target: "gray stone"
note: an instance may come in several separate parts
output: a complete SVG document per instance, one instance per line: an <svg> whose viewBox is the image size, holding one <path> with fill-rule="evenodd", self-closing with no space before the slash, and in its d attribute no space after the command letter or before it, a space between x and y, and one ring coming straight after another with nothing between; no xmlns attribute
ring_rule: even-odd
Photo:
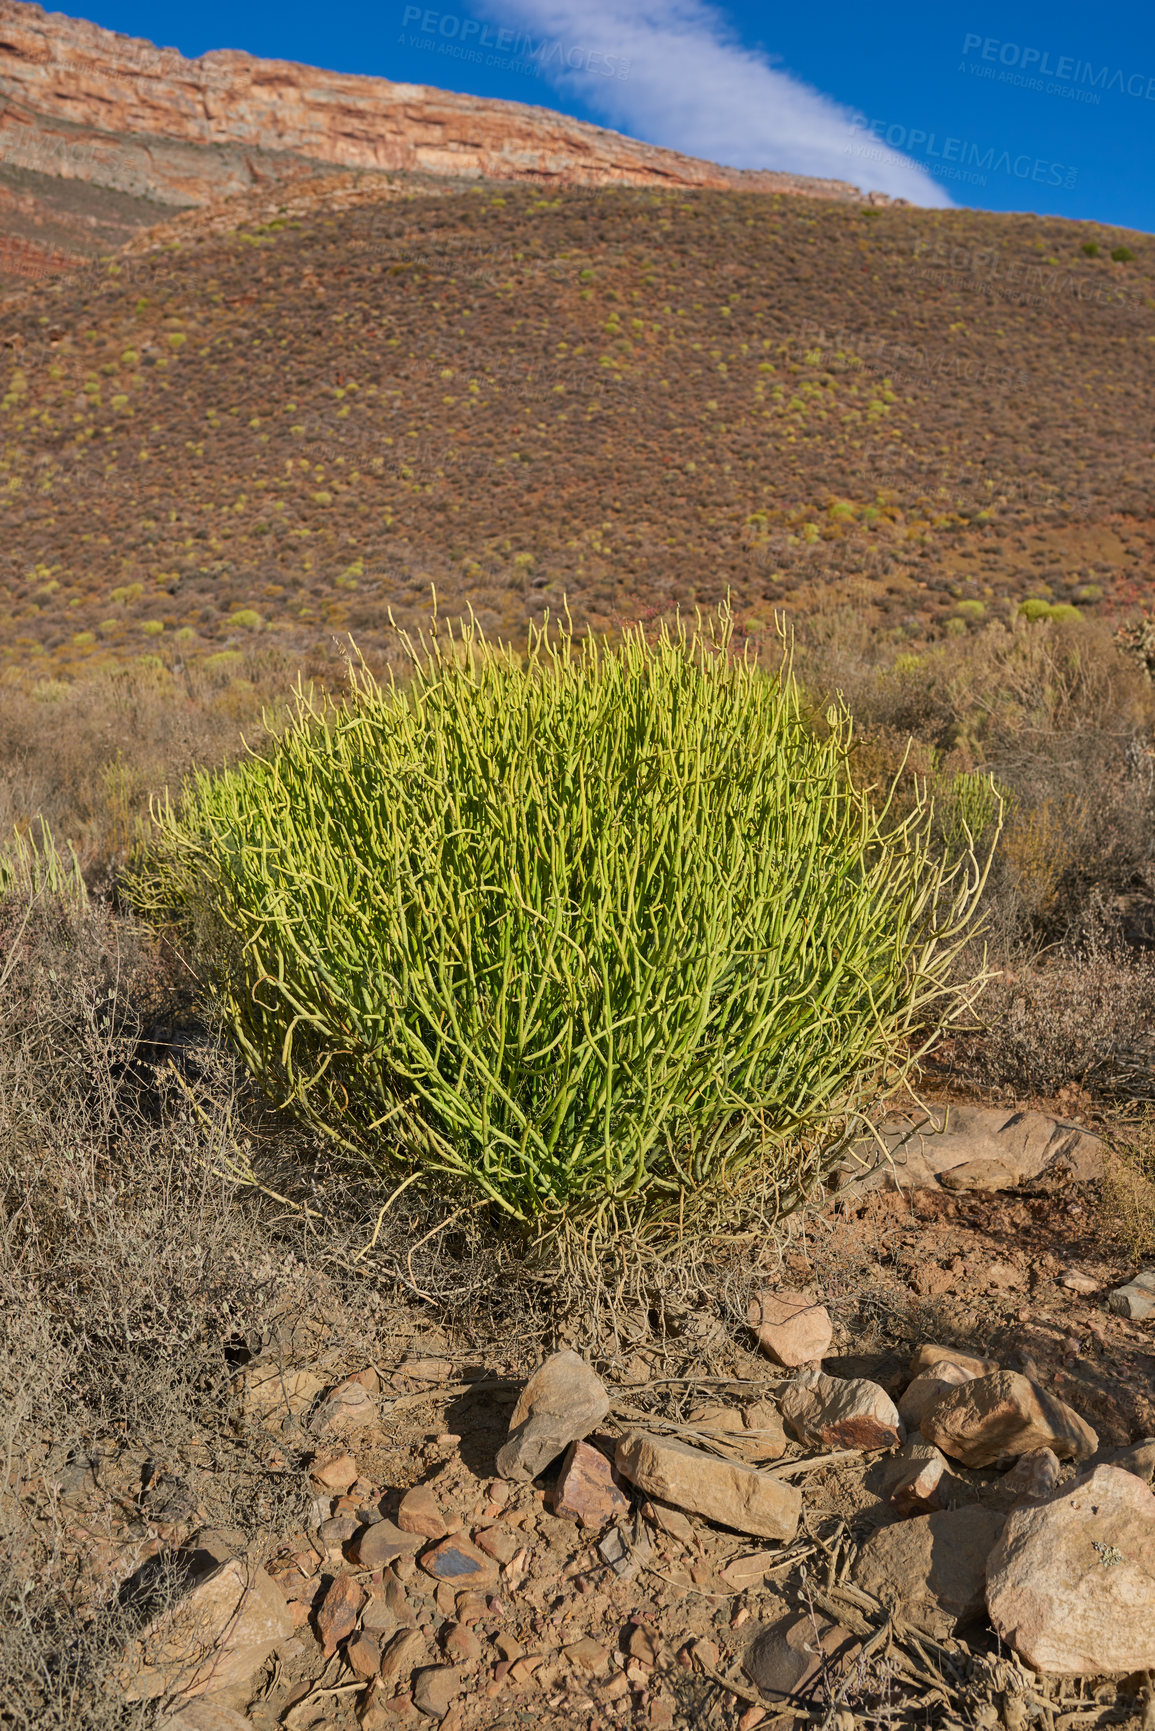
<svg viewBox="0 0 1155 1731"><path fill-rule="evenodd" d="M1110 1312L1138 1321L1147 1320L1155 1315L1155 1270L1143 1270L1133 1280L1111 1291L1108 1296L1107 1302Z"/></svg>

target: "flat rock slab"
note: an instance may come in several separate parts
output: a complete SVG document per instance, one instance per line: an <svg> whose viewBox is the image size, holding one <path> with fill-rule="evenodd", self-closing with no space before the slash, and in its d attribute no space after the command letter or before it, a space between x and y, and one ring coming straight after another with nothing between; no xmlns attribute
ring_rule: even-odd
<svg viewBox="0 0 1155 1731"><path fill-rule="evenodd" d="M860 1195L876 1189L908 1190L925 1189L989 1191L1010 1188L1038 1179L1082 1181L1100 1176L1104 1167L1102 1140L1081 1128L1037 1111L950 1104L889 1119L879 1127L878 1138L863 1138L853 1144L840 1173L839 1195Z"/></svg>
<svg viewBox="0 0 1155 1731"><path fill-rule="evenodd" d="M718 1458L696 1449L643 1432L633 1432L618 1442L615 1465L625 1478L651 1496L735 1530L756 1536L788 1541L795 1537L801 1514L801 1491L746 1464Z"/></svg>
<svg viewBox="0 0 1155 1731"><path fill-rule="evenodd" d="M938 1637L949 1635L985 1609L987 1559L1002 1532L1005 1516L991 1510L973 1506L917 1516L873 1533L863 1546L852 1570L856 1585L888 1604L896 1606L908 1621Z"/></svg>
<svg viewBox="0 0 1155 1731"><path fill-rule="evenodd" d="M1137 1476L1115 1466L1103 1465L1041 1505L1013 1510L987 1564L987 1604L994 1630L1034 1669L1059 1676L1105 1675L1155 1669L1155 1497Z"/></svg>
<svg viewBox="0 0 1155 1731"><path fill-rule="evenodd" d="M551 1355L528 1380L511 1415L509 1437L497 1454L497 1470L501 1477L523 1482L531 1479L565 1451L572 1442L583 1439L605 1419L611 1403L609 1393L595 1372L575 1351L567 1349Z"/></svg>
<svg viewBox="0 0 1155 1731"><path fill-rule="evenodd" d="M924 1411L920 1424L922 1435L949 1456L974 1469L989 1466L1003 1458L1020 1456L1046 1447L1061 1459L1088 1460L1098 1448L1098 1434L1063 1401L1018 1372L1000 1371L948 1390Z"/></svg>

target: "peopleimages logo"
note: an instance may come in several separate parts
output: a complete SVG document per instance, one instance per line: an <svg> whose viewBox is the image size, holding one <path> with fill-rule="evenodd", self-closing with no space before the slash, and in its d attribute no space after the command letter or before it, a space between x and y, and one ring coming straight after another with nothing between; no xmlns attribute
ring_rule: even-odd
<svg viewBox="0 0 1155 1731"><path fill-rule="evenodd" d="M1128 74L1105 65L1096 69L1092 62L1069 56L1055 56L1053 65L1050 51L967 32L964 41L962 70L1001 82L1096 103L1100 101L1100 92L1114 91L1140 100L1155 101L1155 77L1139 73ZM1049 78L1057 82L1045 86L1043 81Z"/></svg>
<svg viewBox="0 0 1155 1731"><path fill-rule="evenodd" d="M417 25L417 32L401 39L402 44L415 48L430 49L476 63L499 65L540 78L552 71L582 71L620 80L629 77L631 60L574 44L568 45L505 28L496 29L477 20L450 13L444 13L409 4L404 8L402 27Z"/></svg>
<svg viewBox="0 0 1155 1731"><path fill-rule="evenodd" d="M933 132L858 116L848 129L857 139L868 138L909 154L919 154L938 165L930 171L940 178L962 181L986 187L988 174L1004 173L1040 184L1073 188L1078 176L1078 168L1023 153L1012 156L1009 151L990 146L984 151L974 143L950 136L940 138ZM844 154L873 159L881 158L883 153L862 142L847 144Z"/></svg>

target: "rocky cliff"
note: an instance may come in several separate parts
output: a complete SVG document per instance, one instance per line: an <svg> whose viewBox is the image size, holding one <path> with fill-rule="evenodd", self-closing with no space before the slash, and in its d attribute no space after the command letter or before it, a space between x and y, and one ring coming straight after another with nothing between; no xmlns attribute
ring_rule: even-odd
<svg viewBox="0 0 1155 1731"><path fill-rule="evenodd" d="M661 149L544 108L479 98L378 78L339 74L232 51L210 52L196 60L18 0L0 0L0 161L37 174L92 183L171 206L203 205L330 166L419 176L529 180L548 185L649 184L787 192L840 201L861 196L850 184L778 173L738 171Z"/></svg>

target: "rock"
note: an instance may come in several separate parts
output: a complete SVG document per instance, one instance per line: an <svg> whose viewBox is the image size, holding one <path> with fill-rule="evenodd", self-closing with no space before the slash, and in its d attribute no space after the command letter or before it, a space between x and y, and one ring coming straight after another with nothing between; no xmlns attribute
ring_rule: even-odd
<svg viewBox="0 0 1155 1731"><path fill-rule="evenodd" d="M713 1401L709 1401L693 1406L687 1416L687 1422L697 1430L727 1437L744 1433L745 1423L741 1410Z"/></svg>
<svg viewBox="0 0 1155 1731"><path fill-rule="evenodd" d="M260 1422L276 1429L288 1418L300 1416L312 1406L325 1387L324 1381L310 1370L299 1368L288 1368L277 1362L258 1359L246 1366L236 1379L245 1419L250 1422Z"/></svg>
<svg viewBox="0 0 1155 1731"><path fill-rule="evenodd" d="M438 1581L451 1583L454 1588L486 1591L497 1584L498 1570L494 1562L462 1535L447 1538L420 1557L420 1567Z"/></svg>
<svg viewBox="0 0 1155 1731"><path fill-rule="evenodd" d="M938 1462L945 1470L947 1463L941 1452L916 1432L909 1437L899 1450L874 1465L869 1482L879 1495L889 1500L899 1485L905 1480L915 1475L929 1462Z"/></svg>
<svg viewBox="0 0 1155 1731"><path fill-rule="evenodd" d="M721 1571L722 1577L737 1593L760 1584L767 1572L782 1561L781 1553L777 1551L759 1551L733 1558Z"/></svg>
<svg viewBox="0 0 1155 1731"><path fill-rule="evenodd" d="M832 1323L826 1308L804 1293L788 1290L765 1290L755 1295L748 1307L748 1321L756 1336L761 1350L776 1362L788 1368L793 1368L820 1360L828 1350L833 1336Z"/></svg>
<svg viewBox="0 0 1155 1731"><path fill-rule="evenodd" d="M840 1195L860 1195L874 1189L989 1189L1040 1181L1047 1185L1098 1178L1103 1170L1103 1143L1088 1131L1040 1112L952 1104L898 1116L883 1123L878 1134L855 1142L841 1171Z"/></svg>
<svg viewBox="0 0 1155 1731"><path fill-rule="evenodd" d="M1013 1510L987 1566L987 1604L995 1631L1034 1669L1056 1676L1092 1676L1155 1669L1155 1496L1136 1476L1113 1466L1100 1466L1042 1505Z"/></svg>
<svg viewBox="0 0 1155 1731"><path fill-rule="evenodd" d="M894 1403L879 1385L863 1379L841 1381L815 1369L803 1371L788 1384L782 1396L781 1408L783 1420L794 1436L807 1448L860 1448L866 1450L897 1448L905 1439L905 1429Z"/></svg>
<svg viewBox="0 0 1155 1731"><path fill-rule="evenodd" d="M618 1443L615 1465L624 1477L650 1495L738 1531L772 1539L789 1540L795 1536L801 1512L801 1493L795 1488L742 1463L723 1460L683 1444L636 1431Z"/></svg>
<svg viewBox="0 0 1155 1731"><path fill-rule="evenodd" d="M760 1401L747 1406L743 1412L745 1431L740 1446L745 1457L756 1462L778 1459L785 1452L787 1441L781 1415L777 1407L770 1401Z"/></svg>
<svg viewBox="0 0 1155 1731"><path fill-rule="evenodd" d="M360 1523L355 1517L348 1515L341 1515L324 1520L318 1529L318 1538L327 1558L342 1557L344 1548L353 1538L359 1529Z"/></svg>
<svg viewBox="0 0 1155 1731"><path fill-rule="evenodd" d="M996 1360L966 1353L954 1347L932 1344L922 1344L912 1356L909 1367L910 1377L915 1378L934 1372L939 1364L946 1362L969 1372L973 1379L991 1374L1001 1368Z"/></svg>
<svg viewBox="0 0 1155 1731"><path fill-rule="evenodd" d="M530 1378L522 1392L511 1416L509 1437L496 1456L498 1471L503 1478L521 1481L532 1479L573 1442L584 1438L602 1422L610 1409L610 1395L599 1378L578 1354L568 1348L551 1356Z"/></svg>
<svg viewBox="0 0 1155 1731"><path fill-rule="evenodd" d="M377 1424L379 1417L378 1402L360 1379L352 1377L332 1388L310 1418L310 1429L319 1434L331 1433L340 1436L357 1433Z"/></svg>
<svg viewBox="0 0 1155 1731"><path fill-rule="evenodd" d="M496 1525L480 1529L474 1533L474 1542L482 1552L500 1565L508 1565L522 1547L522 1537L505 1528Z"/></svg>
<svg viewBox="0 0 1155 1731"><path fill-rule="evenodd" d="M908 1430L919 1430L923 1414L928 1407L950 1388L974 1379L975 1373L967 1367L950 1360L941 1360L932 1371L921 1374L910 1383L898 1402L898 1413Z"/></svg>
<svg viewBox="0 0 1155 1731"><path fill-rule="evenodd" d="M914 1517L871 1534L862 1547L851 1572L856 1585L888 1604L896 1606L908 1621L936 1636L950 1635L984 1608L986 1561L1003 1528L1004 1517L993 1510L972 1506Z"/></svg>
<svg viewBox="0 0 1155 1731"><path fill-rule="evenodd" d="M1100 1282L1092 1276L1076 1268L1071 1267L1064 1270L1060 1278L1059 1284L1066 1289L1084 1295L1090 1295L1100 1291Z"/></svg>
<svg viewBox="0 0 1155 1731"><path fill-rule="evenodd" d="M350 1639L345 1650L346 1661L358 1676L368 1679L377 1675L380 1670L382 1651L379 1640L371 1633L361 1630Z"/></svg>
<svg viewBox="0 0 1155 1731"><path fill-rule="evenodd" d="M564 1647L562 1651L568 1661L580 1669L591 1673L603 1670L608 1666L610 1657L609 1650L594 1638L586 1635Z"/></svg>
<svg viewBox="0 0 1155 1731"><path fill-rule="evenodd" d="M1018 1169L999 1157L983 1157L943 1170L937 1175L942 1188L955 1192L994 1193L1015 1187L1020 1181Z"/></svg>
<svg viewBox="0 0 1155 1731"><path fill-rule="evenodd" d="M916 1463L894 1487L889 1499L896 1512L905 1518L934 1512L947 1506L945 1458L936 1452L937 1457Z"/></svg>
<svg viewBox="0 0 1155 1731"><path fill-rule="evenodd" d="M413 1686L413 1702L420 1712L437 1721L444 1719L462 1687L463 1673L459 1668L447 1665L425 1667L416 1673Z"/></svg>
<svg viewBox="0 0 1155 1731"><path fill-rule="evenodd" d="M88 22L18 6L8 8L0 80L0 157L23 167L90 181L167 206L212 204L269 183L273 215L292 190L282 183L316 173L318 163L367 172L369 181L381 181L383 171L460 177L462 181L523 180L543 187L624 183L677 191L700 187L802 195L863 204L863 192L845 181L711 164L550 110L378 77L339 73L227 49L191 58ZM521 52L512 35L505 46L495 38L476 51ZM628 75L629 64L610 59L606 69ZM866 203L888 205L885 194L868 193Z"/></svg>
<svg viewBox="0 0 1155 1731"><path fill-rule="evenodd" d="M194 1582L176 1602L154 1617L127 1650L122 1679L124 1696L129 1702L167 1696L180 1700L245 1684L278 1644L289 1639L295 1627L281 1590L263 1569L250 1570L241 1559L232 1559Z"/></svg>
<svg viewBox="0 0 1155 1731"><path fill-rule="evenodd" d="M849 1631L823 1617L790 1615L773 1623L759 1627L741 1662L745 1673L768 1700L810 1707L819 1705L819 1691L824 1681L833 1682L846 1670L860 1648Z"/></svg>
<svg viewBox="0 0 1155 1731"><path fill-rule="evenodd" d="M664 1649L659 1634L642 1624L635 1624L631 1627L625 1643L625 1649L629 1657L650 1669L655 1668L664 1657Z"/></svg>
<svg viewBox="0 0 1155 1731"><path fill-rule="evenodd" d="M667 1534L685 1544L690 1544L695 1536L693 1524L683 1512L660 1502L649 1499L642 1504L641 1511L643 1518Z"/></svg>
<svg viewBox="0 0 1155 1731"><path fill-rule="evenodd" d="M384 1683L406 1682L415 1668L427 1654L426 1637L418 1630L404 1630L393 1637L383 1651L381 1663L381 1677Z"/></svg>
<svg viewBox="0 0 1155 1731"><path fill-rule="evenodd" d="M160 1731L253 1731L252 1721L214 1698L201 1698L191 1702L174 1716L165 1718L160 1724Z"/></svg>
<svg viewBox="0 0 1155 1731"><path fill-rule="evenodd" d="M1155 1270L1145 1270L1136 1275L1132 1281L1111 1291L1107 1298L1108 1309L1113 1313L1138 1321L1146 1320L1155 1315Z"/></svg>
<svg viewBox="0 0 1155 1731"><path fill-rule="evenodd" d="M444 1653L452 1661L461 1665L476 1665L482 1659L483 1649L481 1641L473 1629L461 1622L455 1622L446 1626L442 1636Z"/></svg>
<svg viewBox="0 0 1155 1731"><path fill-rule="evenodd" d="M554 1512L559 1517L573 1520L587 1530L599 1530L629 1509L629 1498L620 1487L620 1481L611 1461L598 1449L583 1441L572 1442L564 1457L554 1496Z"/></svg>
<svg viewBox="0 0 1155 1731"><path fill-rule="evenodd" d="M1155 1476L1155 1439L1147 1438L1132 1446L1119 1449L1108 1463L1136 1475L1150 1484Z"/></svg>
<svg viewBox="0 0 1155 1731"><path fill-rule="evenodd" d="M1000 1492L1013 1500L1014 1504L1036 1504L1049 1498L1058 1487L1061 1471L1059 1459L1049 1447L1043 1447L1020 1456L1013 1467L1003 1476L999 1488Z"/></svg>
<svg viewBox="0 0 1155 1731"><path fill-rule="evenodd" d="M323 1464L314 1464L310 1469L309 1476L313 1483L321 1489L339 1493L349 1490L358 1479L358 1471L355 1459L350 1454L346 1453Z"/></svg>
<svg viewBox="0 0 1155 1731"><path fill-rule="evenodd" d="M1046 1447L1063 1459L1085 1460L1094 1453L1099 1443L1096 1433L1066 1404L1021 1374L1011 1371L999 1371L950 1389L924 1412L920 1427L924 1436L946 1454L972 1468L990 1466L1003 1457L1021 1455Z"/></svg>
<svg viewBox="0 0 1155 1731"><path fill-rule="evenodd" d="M413 1557L420 1548L421 1541L418 1536L404 1532L390 1520L381 1520L364 1527L352 1541L352 1548L361 1567L374 1570L383 1568L399 1557Z"/></svg>
<svg viewBox="0 0 1155 1731"><path fill-rule="evenodd" d="M401 1500L397 1517L397 1526L403 1532L434 1540L445 1537L449 1529L449 1525L435 1495L428 1486L420 1485L408 1490Z"/></svg>
<svg viewBox="0 0 1155 1731"><path fill-rule="evenodd" d="M323 1658L328 1659L356 1626L366 1595L359 1583L350 1575L339 1575L333 1579L316 1613L317 1628L323 1643Z"/></svg>

